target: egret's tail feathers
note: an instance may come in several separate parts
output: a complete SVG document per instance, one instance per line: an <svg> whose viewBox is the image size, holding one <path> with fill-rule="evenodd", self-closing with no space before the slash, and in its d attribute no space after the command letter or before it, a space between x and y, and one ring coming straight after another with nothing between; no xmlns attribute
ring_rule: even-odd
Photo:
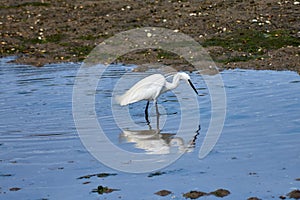
<svg viewBox="0 0 300 200"><path fill-rule="evenodd" d="M137 102L138 100L137 101L134 97L132 98L128 93L124 93L126 94L116 96L115 98L116 102L122 106L123 106L133 103Z"/></svg>
<svg viewBox="0 0 300 200"><path fill-rule="evenodd" d="M116 96L115 98L117 103L121 105L122 106L128 105L128 104L132 103L128 97L126 96L126 92L125 94Z"/></svg>
<svg viewBox="0 0 300 200"><path fill-rule="evenodd" d="M123 99L123 95L117 95L115 98L116 102L122 106L126 105L125 103L124 105Z"/></svg>

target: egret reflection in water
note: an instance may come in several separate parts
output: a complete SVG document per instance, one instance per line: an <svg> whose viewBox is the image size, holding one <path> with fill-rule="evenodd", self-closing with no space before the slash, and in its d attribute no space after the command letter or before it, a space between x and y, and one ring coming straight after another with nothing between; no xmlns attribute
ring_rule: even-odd
<svg viewBox="0 0 300 200"><path fill-rule="evenodd" d="M196 130L193 136L190 141L184 141L184 139L180 137L176 136L176 133L163 133L159 128L159 119L160 115L156 115L157 121L157 125L156 129L152 129L151 125L149 125L149 129L145 130L136 130L124 129L120 136L121 139L129 143L134 143L135 148L142 149L148 154L168 154L176 152L181 153L188 152L192 152L195 146L197 138L200 133L201 126Z"/></svg>

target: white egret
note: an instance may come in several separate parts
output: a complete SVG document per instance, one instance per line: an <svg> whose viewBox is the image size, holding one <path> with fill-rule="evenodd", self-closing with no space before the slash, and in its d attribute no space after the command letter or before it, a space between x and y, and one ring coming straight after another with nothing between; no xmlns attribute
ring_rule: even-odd
<svg viewBox="0 0 300 200"><path fill-rule="evenodd" d="M172 83L168 82L165 77L161 74L154 74L147 77L146 77L138 82L133 86L124 94L120 96L117 96L116 101L122 106L123 106L143 100L147 100L147 102L145 110L145 119L149 125L148 114L149 101L154 101L155 106L156 104L156 110L158 114L157 102L157 98L163 93L166 92L175 88L179 85L180 81L181 80L185 80L193 89L196 93L198 96L198 93L196 89L192 83L188 74L183 72L178 72L178 73L174 75Z"/></svg>

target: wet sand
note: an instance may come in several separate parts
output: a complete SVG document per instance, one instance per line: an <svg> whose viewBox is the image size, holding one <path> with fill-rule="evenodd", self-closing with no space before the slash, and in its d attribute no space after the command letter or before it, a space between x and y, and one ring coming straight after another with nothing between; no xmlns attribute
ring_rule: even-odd
<svg viewBox="0 0 300 200"><path fill-rule="evenodd" d="M69 62L83 61L93 48L98 44L117 33L134 28L149 26L162 27L179 31L190 36L203 45L220 68L234 68L288 70L300 71L300 61L299 54L300 36L299 1L280 1L276 0L258 1L226 1L218 0L214 1L208 0L200 1L134 1L130 0L122 1L91 1L65 0L61 1L47 0L42 1L30 0L21 1L11 0L3 0L0 4L1 14L0 27L1 41L0 48L1 56L18 55L16 62L38 66L42 66L48 63ZM134 52L122 57L117 61L128 64L156 63L173 66L181 66L187 62L175 56L158 50L147 50L139 52Z"/></svg>

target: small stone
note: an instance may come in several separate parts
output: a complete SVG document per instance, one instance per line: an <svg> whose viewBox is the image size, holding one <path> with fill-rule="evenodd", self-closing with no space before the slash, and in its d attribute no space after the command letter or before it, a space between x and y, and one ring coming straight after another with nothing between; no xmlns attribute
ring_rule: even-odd
<svg viewBox="0 0 300 200"><path fill-rule="evenodd" d="M171 191L165 190L161 190L159 191L153 194L155 194L161 196L166 196L172 193Z"/></svg>
<svg viewBox="0 0 300 200"><path fill-rule="evenodd" d="M166 174L166 172L162 172L158 171L156 172L151 173L147 176L150 177L159 176L165 174Z"/></svg>
<svg viewBox="0 0 300 200"><path fill-rule="evenodd" d="M300 190L294 190L289 193L287 195L289 198L300 199Z"/></svg>
<svg viewBox="0 0 300 200"><path fill-rule="evenodd" d="M106 187L104 187L100 185L100 186L97 187L97 189L93 189L92 192L95 192L99 194L110 193L115 191L119 191L119 189L114 189Z"/></svg>
<svg viewBox="0 0 300 200"><path fill-rule="evenodd" d="M112 173L100 173L96 175L98 178L102 178L110 176L114 176L118 174Z"/></svg>
<svg viewBox="0 0 300 200"><path fill-rule="evenodd" d="M147 35L147 37L150 37L148 38L152 37L152 34L148 32Z"/></svg>
<svg viewBox="0 0 300 200"><path fill-rule="evenodd" d="M192 199L196 199L200 197L208 195L207 193L199 191L190 191L190 192L183 194L183 197Z"/></svg>
<svg viewBox="0 0 300 200"><path fill-rule="evenodd" d="M262 200L257 197L251 197L246 200Z"/></svg>
<svg viewBox="0 0 300 200"><path fill-rule="evenodd" d="M249 172L249 175L257 175L257 173L255 172Z"/></svg>
<svg viewBox="0 0 300 200"><path fill-rule="evenodd" d="M216 196L217 197L224 197L229 195L230 193L231 192L225 189L219 189L217 190L209 193Z"/></svg>
<svg viewBox="0 0 300 200"><path fill-rule="evenodd" d="M266 24L270 24L272 23L268 20L266 20L265 22Z"/></svg>
<svg viewBox="0 0 300 200"><path fill-rule="evenodd" d="M11 191L17 191L21 189L22 188L14 187L9 189Z"/></svg>
<svg viewBox="0 0 300 200"><path fill-rule="evenodd" d="M89 179L89 178L97 176L98 178L102 178L110 176L114 176L118 174L115 173L100 173L96 174L91 174L83 176L82 176L76 179Z"/></svg>

